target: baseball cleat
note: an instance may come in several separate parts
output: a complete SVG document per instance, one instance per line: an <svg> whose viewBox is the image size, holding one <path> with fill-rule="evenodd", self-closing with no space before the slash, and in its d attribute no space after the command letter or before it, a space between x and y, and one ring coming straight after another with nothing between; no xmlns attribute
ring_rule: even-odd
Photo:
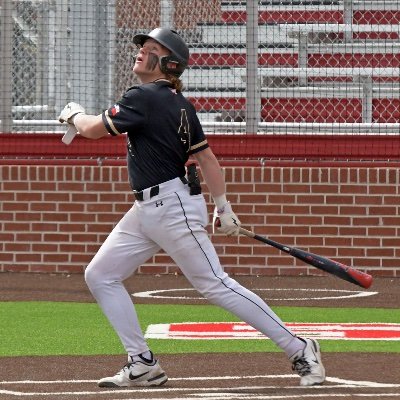
<svg viewBox="0 0 400 400"><path fill-rule="evenodd" d="M115 376L103 378L98 382L98 387L106 387L110 388L121 387L148 386L159 386L167 382L168 378L167 376L160 366L158 360L154 359L151 363L149 363L143 360L130 362L125 365Z"/></svg>
<svg viewBox="0 0 400 400"><path fill-rule="evenodd" d="M311 339L302 339L306 344L304 349L299 351L289 358L292 363L292 370L297 372L300 377L300 385L305 386L322 385L325 379L325 369L322 363L319 343L315 340Z"/></svg>

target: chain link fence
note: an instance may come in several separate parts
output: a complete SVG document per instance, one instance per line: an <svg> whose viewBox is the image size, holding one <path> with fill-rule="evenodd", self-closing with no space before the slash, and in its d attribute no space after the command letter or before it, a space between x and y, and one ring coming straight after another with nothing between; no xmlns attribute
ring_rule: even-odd
<svg viewBox="0 0 400 400"><path fill-rule="evenodd" d="M127 88L137 83L131 70L135 49L131 39L137 32L147 32L157 26L173 27L181 33L189 45L191 53L190 66L182 76L186 94L194 104L207 133L290 133L294 132L392 134L400 134L400 0L274 0L258 1L140 0L136 1L118 0L2 0L0 14L0 45L1 71L0 116L2 132L49 132L62 130L55 118L68 101L80 102L89 113L99 113L115 102Z"/></svg>

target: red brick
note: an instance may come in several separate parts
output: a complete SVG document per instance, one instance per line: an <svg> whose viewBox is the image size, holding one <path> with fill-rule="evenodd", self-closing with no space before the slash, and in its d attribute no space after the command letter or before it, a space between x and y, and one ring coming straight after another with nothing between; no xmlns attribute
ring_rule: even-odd
<svg viewBox="0 0 400 400"><path fill-rule="evenodd" d="M43 193L37 193L33 192L29 191L31 192L17 192L15 195L16 201L19 202L23 203L24 202L34 202L43 201ZM1 201L1 196L0 199Z"/></svg>
<svg viewBox="0 0 400 400"><path fill-rule="evenodd" d="M29 190L32 191L44 192L45 191L56 191L61 189L57 189L57 184L54 182L50 182L42 181L40 182L30 182L29 185ZM29 184L27 183L26 183L27 185Z"/></svg>
<svg viewBox="0 0 400 400"><path fill-rule="evenodd" d="M31 247L29 243L19 242L17 243L5 243L4 246L5 251L8 252L12 253L13 252L29 252L31 251Z"/></svg>
<svg viewBox="0 0 400 400"><path fill-rule="evenodd" d="M240 256L238 259L238 265L242 266L243 265L264 265L266 264L266 260L265 257L255 256L250 256L244 257L246 256Z"/></svg>
<svg viewBox="0 0 400 400"><path fill-rule="evenodd" d="M0 203L7 201L11 202L15 201L19 193L10 192L6 192L1 189L1 181L0 183ZM18 198L17 201L19 201Z"/></svg>
<svg viewBox="0 0 400 400"><path fill-rule="evenodd" d="M379 226L380 222L380 218L378 217L363 217L359 218L353 218L353 225L368 226Z"/></svg>
<svg viewBox="0 0 400 400"><path fill-rule="evenodd" d="M77 202L72 202L64 203L63 201L58 203L57 202L58 209L57 211L61 213L70 212L84 212L86 207L85 203Z"/></svg>
<svg viewBox="0 0 400 400"><path fill-rule="evenodd" d="M42 255L37 253L33 254L34 253L25 252L27 253L16 253L15 256L15 260L17 263L22 262L22 263L35 262L41 262L42 260Z"/></svg>
<svg viewBox="0 0 400 400"><path fill-rule="evenodd" d="M45 222L64 222L68 221L69 217L69 215L65 213L54 212L50 213L45 213L43 212L39 215L41 215L41 220Z"/></svg>
<svg viewBox="0 0 400 400"><path fill-rule="evenodd" d="M59 250L59 246L58 244L42 243L32 243L31 246L32 248L32 252L39 252L43 253L56 252Z"/></svg>
<svg viewBox="0 0 400 400"><path fill-rule="evenodd" d="M45 253L42 258L43 262L52 263L64 263L69 261L69 254L57 253Z"/></svg>
<svg viewBox="0 0 400 400"><path fill-rule="evenodd" d="M0 255L0 261L3 262L12 262L14 259L14 255L11 253L7 253L1 252Z"/></svg>
<svg viewBox="0 0 400 400"><path fill-rule="evenodd" d="M30 203L30 210L33 211L40 211L55 212L57 208L57 204L53 202L41 202L39 203Z"/></svg>
<svg viewBox="0 0 400 400"><path fill-rule="evenodd" d="M3 192L12 191L12 192L19 191L28 191L29 189L29 183L27 182L17 182L15 181L11 182L7 181L2 183L2 190Z"/></svg>
<svg viewBox="0 0 400 400"><path fill-rule="evenodd" d="M92 259L94 255L90 254L82 253L84 254L77 254L63 255L65 256L61 259L59 260L52 260L50 259L46 261L51 261L55 262L56 261L61 262L65 262L69 260L69 257L72 263L78 263L86 265L89 264Z"/></svg>

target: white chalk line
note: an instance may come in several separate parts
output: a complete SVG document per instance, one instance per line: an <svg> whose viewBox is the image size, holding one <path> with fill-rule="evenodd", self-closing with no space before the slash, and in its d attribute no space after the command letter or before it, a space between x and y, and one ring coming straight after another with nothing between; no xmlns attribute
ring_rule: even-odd
<svg viewBox="0 0 400 400"><path fill-rule="evenodd" d="M370 397L374 398L385 397L400 397L400 393L391 393L383 394L379 393L363 394L345 393L323 394L306 394L302 395L298 394L286 395L238 395L230 393L220 393L215 396L208 396L198 395L194 394L192 398L184 398L186 399L179 398L179 400L193 400L194 397L200 397L207 400L218 400L225 399L233 400L237 399L262 400L276 400L301 399L320 398L324 399L329 398L345 398L352 399L356 397ZM156 399L152 398L151 400L166 400L164 399ZM167 400L178 400L178 398L171 399L171 398Z"/></svg>
<svg viewBox="0 0 400 400"><path fill-rule="evenodd" d="M372 389L387 388L400 388L400 384L390 384L377 382L348 380L334 377L327 377L325 381L336 384L310 387L299 387L298 385L284 386L246 386L232 387L174 388L162 387L150 388L152 387L142 388L138 387L96 391L73 391L51 392L25 392L0 389L0 394L18 397L29 396L77 396L94 395L98 396L112 394L147 393L172 393L197 392L189 395L192 400L195 397L201 397L209 400L216 399L222 399L229 395L231 399L237 398L252 399L285 399L307 397L348 397L350 393L327 393L326 390L335 390L347 388L368 388ZM256 379L298 378L298 375L257 375L253 376L185 377L170 378L169 381L203 381L234 380L239 379L243 380ZM324 393L318 394L319 393L303 395L300 392L295 395L273 395L251 394L246 393L238 394L231 391L258 390L269 390L267 389L297 390L299 391L309 389L317 391L324 391ZM37 385L48 384L59 384L68 383L72 384L85 383L91 383L95 384L98 380L42 380L38 381L30 380L23 380L21 381L0 381L0 385L27 384L33 384ZM386 397L387 394L379 393L352 393L351 396L366 397ZM392 396L400 397L400 393L391 393ZM184 400L183 396L178 399ZM158 400L153 397L152 400ZM171 398L167 400L175 400Z"/></svg>
<svg viewBox="0 0 400 400"><path fill-rule="evenodd" d="M318 398L322 399L333 398L346 398L350 399L357 398L375 398L373 399L388 397L392 398L395 397L400 397L400 393L371 393L367 394L357 393L352 393L312 394L308 394L300 395L302 394L284 395L253 395L255 394L238 395L229 392L225 393L220 393L216 395L210 394L193 394L188 397L178 396L180 397L151 397L151 400L192 400L196 398L202 398L208 400L220 400L226 398L230 400L240 399L257 400L266 400L303 399ZM0 391L0 394L6 394L19 397L26 396L31 396L36 395L32 393L23 394L16 394L12 392L6 392ZM88 395L110 394L110 392L89 392ZM143 398L135 396L135 400L149 400L148 396ZM58 395L69 395L69 393L58 393L54 394L50 394L53 396ZM125 397L120 399L112 399L115 400L124 400L128 399ZM73 391L70 395L77 395ZM79 395L83 395L86 393L77 393ZM111 394L117 394L115 391ZM128 394L130 392L124 391ZM44 394L39 394L40 396Z"/></svg>
<svg viewBox="0 0 400 400"><path fill-rule="evenodd" d="M319 293L324 292L343 293L343 295L337 295L316 297L304 297L296 298L292 297L288 298L264 298L265 300L284 301L316 300L344 299L362 297L367 297L379 294L379 292L367 291L332 289L321 289L299 288L256 288L251 291L267 291L271 292L288 291L291 293L295 291L309 293ZM193 291L197 291L193 288L177 288L175 289L163 289L133 293L131 295L132 297L176 300L205 300L204 297L176 296L167 294L171 292Z"/></svg>

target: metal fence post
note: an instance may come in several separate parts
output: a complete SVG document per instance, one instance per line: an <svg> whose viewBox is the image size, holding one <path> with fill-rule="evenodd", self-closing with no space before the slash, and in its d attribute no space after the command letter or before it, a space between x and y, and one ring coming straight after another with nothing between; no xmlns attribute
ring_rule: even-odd
<svg viewBox="0 0 400 400"><path fill-rule="evenodd" d="M160 21L160 26L164 28L174 28L174 5L172 0L161 0Z"/></svg>
<svg viewBox="0 0 400 400"><path fill-rule="evenodd" d="M13 30L14 22L12 14L13 2L9 0L1 0L0 21L1 35L0 40L0 57L1 61L0 76L1 98L0 114L1 126L1 132L11 132L13 127L12 122L12 60Z"/></svg>
<svg viewBox="0 0 400 400"><path fill-rule="evenodd" d="M308 66L308 34L304 32L300 32L299 34L298 41L298 67L301 68L307 68ZM308 80L307 76L303 77L299 77L299 85L302 86L307 86L308 82Z"/></svg>
<svg viewBox="0 0 400 400"><path fill-rule="evenodd" d="M106 92L107 94L107 104L111 105L115 100L116 95L115 90L116 85L115 82L115 61L116 53L115 48L117 27L116 18L116 0L111 0L107 2L106 20L109 38L108 47L108 55L107 59L108 65L108 75Z"/></svg>
<svg viewBox="0 0 400 400"><path fill-rule="evenodd" d="M257 133L258 129L258 125L260 118L260 103L258 69L258 3L255 1L247 1L246 4L247 19L246 30L246 47L247 51L246 58L246 133L251 134Z"/></svg>
<svg viewBox="0 0 400 400"><path fill-rule="evenodd" d="M95 55L96 61L97 74L99 81L95 86L97 92L96 96L97 100L96 104L94 105L97 112L111 105L115 102L115 56L116 34L117 30L116 17L116 0L97 0L96 5L97 24L95 33L97 50ZM103 43L106 45L101 45Z"/></svg>
<svg viewBox="0 0 400 400"><path fill-rule="evenodd" d="M373 106L372 102L373 98L373 91L372 87L373 85L373 81L372 76L360 76L359 79L362 85L362 123L372 123L373 111Z"/></svg>
<svg viewBox="0 0 400 400"><path fill-rule="evenodd" d="M69 37L68 18L67 20L68 10L68 0L57 0L50 11L49 18L49 23L56 26L49 39L50 45L49 66L53 65L54 71L49 73L49 104L53 103L56 113L62 110L66 103L73 100L71 93L71 86L69 82L70 78L70 63L68 57L71 51L71 46Z"/></svg>
<svg viewBox="0 0 400 400"><path fill-rule="evenodd" d="M344 8L344 23L351 26L353 23L353 1L355 0L344 0L343 6ZM347 30L346 29L344 33L345 41L346 43L350 43L353 39L353 35L352 31Z"/></svg>
<svg viewBox="0 0 400 400"><path fill-rule="evenodd" d="M88 0L84 2L75 1L70 5L68 15L68 27L70 50L68 55L69 71L66 81L71 89L69 101L74 101L83 105L89 113L98 113L98 108L99 94L96 88L92 83L88 84L88 79L98 74L98 58L99 46L97 34L99 27L95 24L87 21L98 21L97 9L98 7L98 2L93 0Z"/></svg>

